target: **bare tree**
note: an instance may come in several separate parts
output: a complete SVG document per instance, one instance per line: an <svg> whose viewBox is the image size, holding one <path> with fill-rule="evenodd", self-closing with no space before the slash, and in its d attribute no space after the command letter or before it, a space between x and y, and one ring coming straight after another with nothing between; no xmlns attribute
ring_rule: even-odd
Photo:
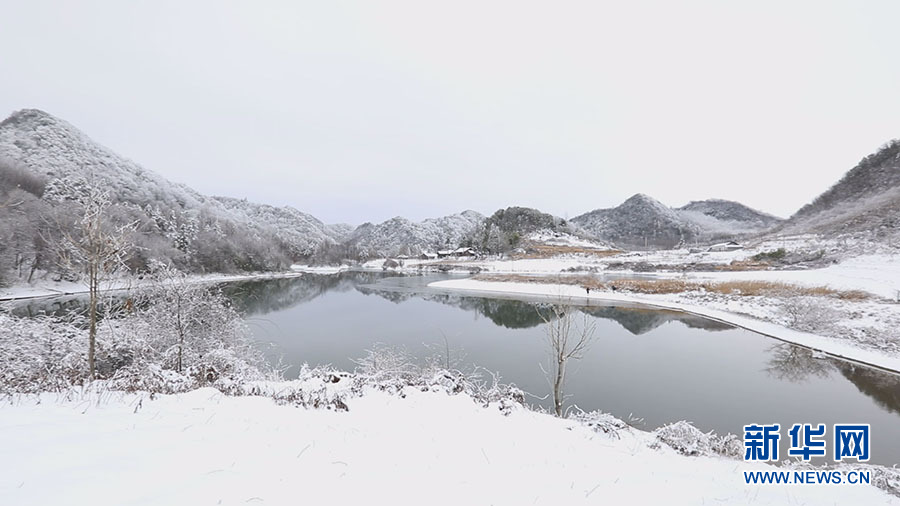
<svg viewBox="0 0 900 506"><path fill-rule="evenodd" d="M73 181L67 198L77 201L83 212L73 227L60 227L61 240L57 242L57 250L59 265L65 269L78 273L87 281L89 290L89 306L88 310L89 330L88 365L91 380L95 378L95 360L98 305L101 294L102 284L125 268L125 263L132 251L131 236L138 224L132 223L116 226L111 225L106 218L107 209L112 206L109 191L99 186L93 178L91 180L81 179Z"/></svg>
<svg viewBox="0 0 900 506"><path fill-rule="evenodd" d="M538 313L546 325L546 336L551 352L551 369L548 374L553 391L554 410L557 416L562 416L565 398L564 389L567 371L567 362L571 359L577 360L583 358L585 352L593 340L596 327L595 320L585 313L581 313L582 318L578 322L574 313L575 309L570 306L565 305L561 302L550 305L548 313L542 312L539 307Z"/></svg>

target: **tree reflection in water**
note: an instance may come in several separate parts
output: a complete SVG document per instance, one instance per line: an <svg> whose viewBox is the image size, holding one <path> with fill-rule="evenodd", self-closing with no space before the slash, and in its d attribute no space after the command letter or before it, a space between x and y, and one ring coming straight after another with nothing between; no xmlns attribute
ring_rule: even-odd
<svg viewBox="0 0 900 506"><path fill-rule="evenodd" d="M765 372L778 379L793 382L803 382L813 377L826 378L836 369L829 359L817 356L812 350L787 343L776 343L770 348L771 358Z"/></svg>

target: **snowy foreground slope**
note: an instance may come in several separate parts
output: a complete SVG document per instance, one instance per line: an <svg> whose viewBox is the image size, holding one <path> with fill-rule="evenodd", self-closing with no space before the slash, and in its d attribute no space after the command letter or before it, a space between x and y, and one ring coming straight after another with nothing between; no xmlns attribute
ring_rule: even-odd
<svg viewBox="0 0 900 506"><path fill-rule="evenodd" d="M133 504L450 504L690 504L898 504L899 500L869 485L744 486L741 471L775 469L720 457L684 457L667 448L651 449L652 434L622 429L618 439L576 423L515 407L506 417L495 406L483 407L467 396L405 389L405 397L373 391L349 401L349 413L280 406L268 397L228 397L211 388L152 399L136 394L110 394L63 402L53 394L5 401L0 407L0 503L21 505L72 504L112 505Z"/></svg>

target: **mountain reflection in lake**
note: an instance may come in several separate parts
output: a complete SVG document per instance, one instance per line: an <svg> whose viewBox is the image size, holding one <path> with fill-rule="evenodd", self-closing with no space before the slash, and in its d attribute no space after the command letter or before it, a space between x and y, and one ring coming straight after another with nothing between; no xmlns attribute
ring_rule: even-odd
<svg viewBox="0 0 900 506"><path fill-rule="evenodd" d="M647 429L680 420L689 420L703 430L742 435L743 424L781 422L783 429L794 423L871 423L873 436L873 462L888 464L900 463L900 376L837 360L817 358L808 350L710 320L678 312L616 306L594 305L578 309L596 319L595 338L582 359L569 362L565 390L567 405L586 410L601 409L621 418L642 417ZM550 356L541 304L512 299L461 296L426 288L429 282L447 278L442 276L396 276L377 273L348 272L337 275L305 275L300 278L234 283L222 286L248 318L256 338L269 345L269 357L291 366L287 376L295 375L301 363L353 370L354 360L377 343L399 346L420 358L449 347L454 360L464 356L466 364L484 367L533 395L531 401L551 410L551 385L547 377ZM783 436L782 456L786 457L787 435Z"/></svg>

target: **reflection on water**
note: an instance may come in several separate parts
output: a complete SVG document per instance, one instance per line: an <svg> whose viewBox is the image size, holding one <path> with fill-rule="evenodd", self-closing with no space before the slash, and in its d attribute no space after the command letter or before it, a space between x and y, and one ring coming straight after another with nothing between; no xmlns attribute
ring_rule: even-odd
<svg viewBox="0 0 900 506"><path fill-rule="evenodd" d="M900 379L894 375L885 374L877 370L841 361L832 361L843 376L853 383L860 391L870 397L880 406L895 413L900 414Z"/></svg>
<svg viewBox="0 0 900 506"><path fill-rule="evenodd" d="M812 350L789 344L780 342L774 344L770 349L772 354L766 371L775 378L782 380L794 382L803 382L815 377L826 378L837 369L834 364L840 362L818 356Z"/></svg>
<svg viewBox="0 0 900 506"><path fill-rule="evenodd" d="M557 395L584 410L601 409L623 419L632 414L645 420L648 429L680 420L689 420L702 430L739 434L747 423L781 423L783 427L796 423L871 423L873 437L873 463L900 464L900 376L830 358L819 358L808 350L713 321L677 312L598 304L578 309L576 316L587 315L596 325L595 339L579 358L568 362L565 392ZM269 358L292 366L287 375L295 374L300 364L328 364L351 371L355 360L379 342L401 347L421 356L452 349L454 361L464 355L469 368L473 363L500 374L503 382L511 382L537 397L533 402L553 411L554 386L546 374L551 372L545 318L553 318L546 305L507 298L462 296L427 288L428 283L447 276L399 276L376 273L345 272L338 275L305 275L299 278L241 282L222 285L223 290L246 317L257 339L269 347ZM76 311L81 303L77 298L52 301L32 301L15 309L21 313Z"/></svg>
<svg viewBox="0 0 900 506"><path fill-rule="evenodd" d="M674 311L659 310L649 311L645 309L616 307L612 306L609 307L590 307L583 310L595 317L614 320L631 333L635 335L641 335L657 328L664 324L675 321L681 322L687 326L693 328L715 331L733 329L730 325L692 315Z"/></svg>
<svg viewBox="0 0 900 506"><path fill-rule="evenodd" d="M759 422L789 424L811 420L820 423L868 422L879 435L874 461L891 464L900 462L900 382L899 376L833 359L815 357L811 351L723 324L679 312L607 305L577 308L597 323L597 339L582 356L568 362L565 392L554 392L552 361L546 333L548 306L533 302L492 297L462 296L426 288L436 276L402 277L350 272L335 276L310 275L299 279L232 286L238 304L253 318L263 319L255 329L260 339L275 343L287 363L329 363L340 368L353 368L352 360L378 341L426 354L449 346L464 352L467 361L500 373L501 377L538 396L534 401L552 412L556 399L565 398L583 410L601 409L625 419L631 414L645 419L648 429L685 418L703 429L740 434L743 424Z"/></svg>

